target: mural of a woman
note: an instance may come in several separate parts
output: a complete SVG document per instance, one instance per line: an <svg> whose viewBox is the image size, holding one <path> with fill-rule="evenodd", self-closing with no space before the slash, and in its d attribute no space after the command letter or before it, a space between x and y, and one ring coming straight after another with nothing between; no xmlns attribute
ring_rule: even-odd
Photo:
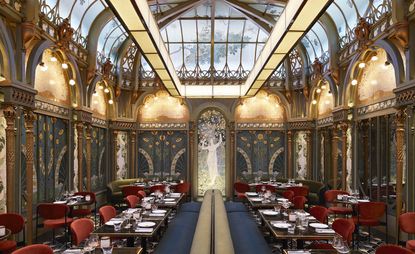
<svg viewBox="0 0 415 254"><path fill-rule="evenodd" d="M209 145L205 146L202 142L201 147L202 150L207 150L208 152L207 159L207 163L209 175L210 181L211 179L210 185L214 184L216 179L219 175L218 169L217 148L221 145L222 141L222 134L220 134L219 140L215 145L212 137L210 138Z"/></svg>

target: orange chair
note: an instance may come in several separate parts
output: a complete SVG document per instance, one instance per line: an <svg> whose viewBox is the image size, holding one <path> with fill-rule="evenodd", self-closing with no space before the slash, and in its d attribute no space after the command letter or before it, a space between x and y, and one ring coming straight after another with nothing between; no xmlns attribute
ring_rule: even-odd
<svg viewBox="0 0 415 254"><path fill-rule="evenodd" d="M397 245L389 244L384 244L386 245L381 245L381 246L377 248L375 254L413 254L415 253L410 250Z"/></svg>
<svg viewBox="0 0 415 254"><path fill-rule="evenodd" d="M52 229L53 235L53 244L55 239L55 229L60 228L65 228L65 242L67 242L68 232L68 226L72 223L73 219L68 217L69 212L70 210L68 206L64 204L41 203L37 206L36 227L36 241L38 236L38 228L41 227ZM43 224L39 224L39 218L43 218Z"/></svg>
<svg viewBox="0 0 415 254"><path fill-rule="evenodd" d="M14 213L3 213L5 214L0 214L0 225L4 226L11 231L11 234L16 234L23 230L24 230L25 223L24 219L21 215ZM17 246L17 242L13 240L3 240L5 241L0 241L0 253L5 254L9 254L13 252L16 248ZM25 235L24 233L23 236Z"/></svg>
<svg viewBox="0 0 415 254"><path fill-rule="evenodd" d="M188 194L190 190L190 183L186 182L182 183L180 183L175 187L175 191L179 193L181 193Z"/></svg>
<svg viewBox="0 0 415 254"><path fill-rule="evenodd" d="M139 190L141 191L138 191L137 195L140 199L141 201L145 196L146 198L146 194L144 190Z"/></svg>
<svg viewBox="0 0 415 254"><path fill-rule="evenodd" d="M328 207L329 213L331 213L335 215L350 215L353 213L353 209L349 207L345 207L337 204L338 205L335 205ZM337 195L349 195L349 193L345 191L337 190L329 190L324 193L325 202L328 205L337 199Z"/></svg>
<svg viewBox="0 0 415 254"><path fill-rule="evenodd" d="M116 210L113 206L107 205L108 206L104 206L99 209L100 220L101 224L104 224L116 216Z"/></svg>
<svg viewBox="0 0 415 254"><path fill-rule="evenodd" d="M138 196L134 195L130 195L125 198L125 202L126 201L128 207L131 208L136 208L137 204L140 202L140 198Z"/></svg>
<svg viewBox="0 0 415 254"><path fill-rule="evenodd" d="M76 246L80 245L83 241L87 239L93 231L94 229L94 224L92 220L86 218L82 218L76 220L71 223L70 227L72 239L72 244Z"/></svg>
<svg viewBox="0 0 415 254"><path fill-rule="evenodd" d="M309 194L309 190L308 186L291 186L293 187L288 187L287 190L290 190L294 192L294 196L302 196L307 197Z"/></svg>
<svg viewBox="0 0 415 254"><path fill-rule="evenodd" d="M246 198L246 194L244 194L250 190L250 186L246 183L239 182L235 182L234 185L234 190L236 193L238 199L244 199Z"/></svg>
<svg viewBox="0 0 415 254"><path fill-rule="evenodd" d="M87 207L89 208L81 208L73 209L71 212L71 217L84 217L88 216L92 214L92 212L91 208ZM77 192L73 195L80 195L84 197L88 196L90 197L90 201L88 202L88 206L93 205L95 206L94 208L96 212L96 197L96 196L94 192Z"/></svg>
<svg viewBox="0 0 415 254"><path fill-rule="evenodd" d="M399 217L399 225L401 230L406 233L411 234L415 234L415 212L406 212L408 213L401 214ZM412 250L410 251L415 251L415 240L408 240L406 243L406 248Z"/></svg>
<svg viewBox="0 0 415 254"><path fill-rule="evenodd" d="M319 222L323 223L327 223L328 217L329 212L327 208L322 206L314 206L309 209L310 215L311 215L316 218Z"/></svg>
<svg viewBox="0 0 415 254"><path fill-rule="evenodd" d="M143 191L144 189L143 187L139 186L126 186L122 188L122 191L124 198L130 195L137 195L138 191Z"/></svg>
<svg viewBox="0 0 415 254"><path fill-rule="evenodd" d="M164 193L165 191L165 185L153 185L155 186L151 186L150 189L150 193L152 193L156 191L159 191Z"/></svg>
<svg viewBox="0 0 415 254"><path fill-rule="evenodd" d="M256 186L256 192L262 192L262 187L265 186L265 189L271 191L273 193L277 192L276 191L276 188L274 186L266 184L260 184Z"/></svg>
<svg viewBox="0 0 415 254"><path fill-rule="evenodd" d="M287 190L283 192L282 195L282 196L290 201L292 201L293 197L294 199L295 194L294 192L290 190Z"/></svg>
<svg viewBox="0 0 415 254"><path fill-rule="evenodd" d="M344 239L350 247L353 239L353 233L355 229L355 225L351 219L347 219L339 218L334 221L332 225L332 229ZM331 244L327 243L312 243L310 246L311 249L334 249Z"/></svg>
<svg viewBox="0 0 415 254"><path fill-rule="evenodd" d="M294 209L304 209L305 207L306 202L308 201L306 197L302 196L295 196L292 201L294 205Z"/></svg>
<svg viewBox="0 0 415 254"><path fill-rule="evenodd" d="M380 221L386 211L386 204L382 202L365 202L361 203L357 203L357 210L358 216L354 216L353 219L355 224L359 226L367 226L369 230L369 241L371 234L371 230L370 230L372 226L379 226L381 222ZM388 240L388 234L386 234L386 243ZM387 224L386 227L387 229ZM359 241L359 236L358 239Z"/></svg>
<svg viewBox="0 0 415 254"><path fill-rule="evenodd" d="M43 244L33 244L35 245L30 245L17 250L12 253L13 254L52 254L54 253L52 249L48 246Z"/></svg>

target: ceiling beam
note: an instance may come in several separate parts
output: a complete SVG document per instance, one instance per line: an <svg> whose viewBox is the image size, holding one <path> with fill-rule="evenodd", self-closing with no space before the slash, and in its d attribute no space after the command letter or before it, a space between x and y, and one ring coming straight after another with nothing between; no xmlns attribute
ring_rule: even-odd
<svg viewBox="0 0 415 254"><path fill-rule="evenodd" d="M208 0L200 0L196 1L192 0L189 0L168 10L164 13L155 15L155 19L156 19L160 29L166 26L179 18L187 11L191 9L195 8L200 5L207 1Z"/></svg>

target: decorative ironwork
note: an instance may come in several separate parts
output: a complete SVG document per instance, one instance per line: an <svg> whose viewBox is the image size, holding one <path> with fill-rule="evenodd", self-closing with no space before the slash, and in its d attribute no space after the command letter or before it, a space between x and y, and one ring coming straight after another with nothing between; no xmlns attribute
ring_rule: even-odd
<svg viewBox="0 0 415 254"><path fill-rule="evenodd" d="M328 116L330 117L320 118L322 119L317 119L317 121L316 122L318 127L320 127L332 124L333 122L333 116Z"/></svg>
<svg viewBox="0 0 415 254"><path fill-rule="evenodd" d="M388 109L394 107L396 104L396 99L390 99L383 101L379 102L369 105L361 107L357 109L357 113L359 116L374 112L379 111L386 109Z"/></svg>
<svg viewBox="0 0 415 254"><path fill-rule="evenodd" d="M59 106L42 101L36 100L35 103L35 109L50 113L56 114L61 116L68 117L70 112L69 109Z"/></svg>
<svg viewBox="0 0 415 254"><path fill-rule="evenodd" d="M167 129L165 130L178 129L187 129L187 124L185 123L139 123L138 128L141 129L145 130L146 129L156 129L160 130Z"/></svg>
<svg viewBox="0 0 415 254"><path fill-rule="evenodd" d="M283 129L285 128L285 124L283 123L237 123L236 125L237 129L276 129Z"/></svg>

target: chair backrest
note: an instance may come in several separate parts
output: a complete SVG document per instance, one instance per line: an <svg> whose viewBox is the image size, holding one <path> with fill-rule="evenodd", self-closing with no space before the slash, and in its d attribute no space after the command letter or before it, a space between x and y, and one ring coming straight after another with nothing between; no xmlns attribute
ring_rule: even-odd
<svg viewBox="0 0 415 254"><path fill-rule="evenodd" d="M290 190L287 190L283 192L282 195L282 196L290 201L292 201L293 197L294 199L295 194L294 192Z"/></svg>
<svg viewBox="0 0 415 254"><path fill-rule="evenodd" d="M23 230L23 229L25 225L25 221L23 217L19 214L13 213L3 213L5 214L0 214L0 225L2 225L4 226L11 231L12 234L14 234L18 233Z"/></svg>
<svg viewBox="0 0 415 254"><path fill-rule="evenodd" d="M108 206L104 206L99 209L99 212L101 223L105 223L116 216L116 209L112 206L106 205Z"/></svg>
<svg viewBox="0 0 415 254"><path fill-rule="evenodd" d="M406 212L408 213L401 214L399 217L399 225L401 230L406 233L413 234L415 233L415 212Z"/></svg>
<svg viewBox="0 0 415 254"><path fill-rule="evenodd" d="M260 184L256 186L256 192L262 192L262 187L265 186L265 189L275 193L276 192L276 188L274 186L266 184Z"/></svg>
<svg viewBox="0 0 415 254"><path fill-rule="evenodd" d="M397 245L389 244L384 244L386 245L382 245L376 249L376 254L412 254L415 253L410 250Z"/></svg>
<svg viewBox="0 0 415 254"><path fill-rule="evenodd" d="M304 197L308 196L309 192L309 188L306 186L291 186L293 187L288 187L287 190L289 190L293 191L295 196L304 196Z"/></svg>
<svg viewBox="0 0 415 254"><path fill-rule="evenodd" d="M142 198L146 197L146 194L144 190L140 190L141 191L138 191L137 195L140 199L144 199Z"/></svg>
<svg viewBox="0 0 415 254"><path fill-rule="evenodd" d="M30 245L17 250L12 253L13 254L53 254L53 250L48 246L43 244L33 244L35 245Z"/></svg>
<svg viewBox="0 0 415 254"><path fill-rule="evenodd" d="M324 194L325 201L329 203L332 202L337 199L337 195L349 195L349 193L345 191L339 190L327 190Z"/></svg>
<svg viewBox="0 0 415 254"><path fill-rule="evenodd" d="M305 203L307 202L307 198L303 196L295 196L292 201L294 205L294 209L304 209L305 207Z"/></svg>
<svg viewBox="0 0 415 254"><path fill-rule="evenodd" d="M244 193L249 191L250 190L250 186L246 183L239 182L235 182L234 185L234 190L239 193Z"/></svg>
<svg viewBox="0 0 415 254"><path fill-rule="evenodd" d="M140 186L126 186L122 188L122 192L124 197L126 197L130 195L137 195L138 191L143 190L144 190L144 188Z"/></svg>
<svg viewBox="0 0 415 254"><path fill-rule="evenodd" d="M140 198L138 196L134 195L130 195L125 198L125 202L126 201L128 207L131 208L136 208L137 204L140 202Z"/></svg>
<svg viewBox="0 0 415 254"><path fill-rule="evenodd" d="M382 202L362 202L357 205L358 213L360 218L369 219L373 219L380 220L383 215L385 214L386 210L386 204Z"/></svg>
<svg viewBox="0 0 415 254"><path fill-rule="evenodd" d="M314 206L309 209L310 214L314 217L320 222L323 223L327 223L327 219L328 219L329 212L327 208L322 206Z"/></svg>
<svg viewBox="0 0 415 254"><path fill-rule="evenodd" d="M72 243L77 246L79 245L90 236L94 229L94 225L92 219L82 218L76 220L71 223L70 227L72 239Z"/></svg>
<svg viewBox="0 0 415 254"><path fill-rule="evenodd" d="M90 197L90 202L91 204L95 203L96 199L96 196L94 192L75 192L74 195L79 195L84 196L84 197L89 195Z"/></svg>
<svg viewBox="0 0 415 254"><path fill-rule="evenodd" d="M41 203L37 205L37 215L42 218L45 219L60 219L66 217L70 210L68 206L65 204L42 203Z"/></svg>
<svg viewBox="0 0 415 254"><path fill-rule="evenodd" d="M150 193L152 193L158 190L159 191L164 193L165 191L165 185L153 185L155 186L151 186L150 189Z"/></svg>
<svg viewBox="0 0 415 254"><path fill-rule="evenodd" d="M355 225L353 220L340 218L335 220L332 225L332 229L337 233L342 236L343 239L347 241L348 245L349 243L349 246L352 240L352 235L355 229Z"/></svg>
<svg viewBox="0 0 415 254"><path fill-rule="evenodd" d="M190 189L190 183L186 182L182 183L180 183L175 187L175 191L179 193L189 193Z"/></svg>

